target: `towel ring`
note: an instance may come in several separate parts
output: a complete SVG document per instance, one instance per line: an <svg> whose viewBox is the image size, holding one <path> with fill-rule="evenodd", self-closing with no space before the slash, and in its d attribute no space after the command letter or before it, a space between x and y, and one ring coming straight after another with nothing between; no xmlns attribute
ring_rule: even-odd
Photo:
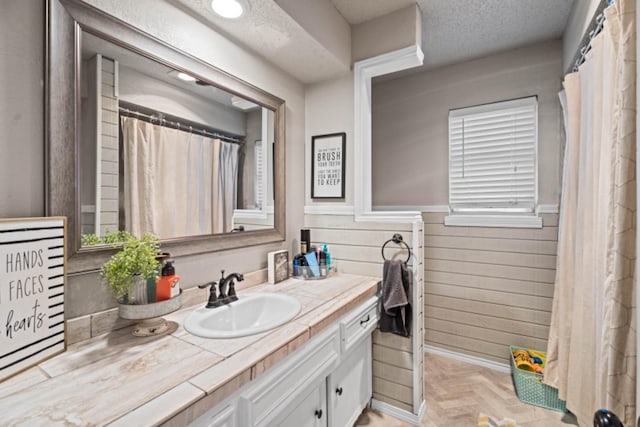
<svg viewBox="0 0 640 427"><path fill-rule="evenodd" d="M403 244L406 248L408 251L408 256L406 261L404 261L405 265L411 258L411 249L408 244L404 241L402 235L397 233L393 235L391 239L387 240L383 245L381 251L382 257L386 262L386 259L384 255L384 250L386 246L389 242L393 242L397 244Z"/></svg>

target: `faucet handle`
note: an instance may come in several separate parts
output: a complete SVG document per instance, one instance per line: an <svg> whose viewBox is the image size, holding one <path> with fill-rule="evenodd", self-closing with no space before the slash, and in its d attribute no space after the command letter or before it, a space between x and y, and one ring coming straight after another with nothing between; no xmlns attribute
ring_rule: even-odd
<svg viewBox="0 0 640 427"><path fill-rule="evenodd" d="M230 300L231 301L237 301L238 299L235 289L233 278L230 282L227 296Z"/></svg>
<svg viewBox="0 0 640 427"><path fill-rule="evenodd" d="M204 289L210 286L213 288L215 288L215 285L218 283L214 281L199 285L198 286L199 289Z"/></svg>
<svg viewBox="0 0 640 427"><path fill-rule="evenodd" d="M208 301L206 306L204 307L209 308L213 308L218 306L219 304L218 299L216 294L216 290L215 285L216 287L217 282L213 281L200 285L199 284L197 288L204 289L210 286L211 287Z"/></svg>

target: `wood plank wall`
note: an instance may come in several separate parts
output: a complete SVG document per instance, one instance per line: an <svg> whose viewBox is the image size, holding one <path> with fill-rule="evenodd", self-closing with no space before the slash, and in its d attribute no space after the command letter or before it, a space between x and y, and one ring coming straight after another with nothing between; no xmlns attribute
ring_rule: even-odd
<svg viewBox="0 0 640 427"><path fill-rule="evenodd" d="M504 364L509 364L508 345L515 345L546 350L555 280L558 214L543 214L543 229L533 229L444 226L445 213L423 213L424 227L424 256L425 304L424 308L425 344L436 347Z"/></svg>
<svg viewBox="0 0 640 427"><path fill-rule="evenodd" d="M411 224L355 222L352 216L326 215L305 215L305 226L311 230L311 238L314 245L326 243L332 256L332 262L339 272L372 276L382 278L383 259L381 252L382 245L396 233L402 234L405 241L411 246L413 234ZM419 409L414 403L414 366L418 366L419 378L417 382L420 392L418 406L424 398L422 373L423 369L423 352L414 353L414 343L411 339L376 330L373 335L373 397L378 400L415 414ZM414 316L421 320L423 303L422 298L422 257L413 257L410 267L417 270L419 278L418 283L414 283L418 291L418 299L414 304ZM385 251L385 258L397 257L405 259L408 253L394 249L398 246L390 242ZM423 332L421 329L412 333L418 343L423 342ZM419 241L422 241L422 230L418 229ZM413 252L420 254L421 249L412 248Z"/></svg>

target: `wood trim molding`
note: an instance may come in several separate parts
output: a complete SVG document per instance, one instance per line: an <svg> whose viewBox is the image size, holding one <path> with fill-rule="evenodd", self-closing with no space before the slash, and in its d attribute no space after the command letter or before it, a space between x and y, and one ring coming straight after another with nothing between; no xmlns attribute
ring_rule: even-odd
<svg viewBox="0 0 640 427"><path fill-rule="evenodd" d="M354 109L355 113L354 122L354 197L355 221L368 220L373 220L373 218L362 219L363 215L372 213L372 193L371 189L372 181L371 158L371 124L372 120L371 103L371 81L373 77L391 73L422 65L424 56L419 46L414 45L401 49L356 62L354 66Z"/></svg>
<svg viewBox="0 0 640 427"><path fill-rule="evenodd" d="M559 212L559 205L557 204L540 204L542 205L538 205L537 212L537 213L542 214L558 214Z"/></svg>
<svg viewBox="0 0 640 427"><path fill-rule="evenodd" d="M521 228L542 228L543 226L541 217L537 215L468 215L459 214L455 215L449 215L444 218L444 225L449 226L490 227Z"/></svg>
<svg viewBox="0 0 640 427"><path fill-rule="evenodd" d="M349 216L354 214L354 206L350 205L340 204L313 204L309 205L304 205L304 215L344 215Z"/></svg>
<svg viewBox="0 0 640 427"><path fill-rule="evenodd" d="M429 345L424 345L424 353L430 353L446 357L468 363L474 364L496 370L501 372L510 373L511 369L510 365L500 363L465 354L443 349Z"/></svg>
<svg viewBox="0 0 640 427"><path fill-rule="evenodd" d="M417 211L431 213L449 213L449 205L376 205L371 208L375 212L404 211ZM540 214L559 214L559 204L540 204L536 211Z"/></svg>
<svg viewBox="0 0 640 427"><path fill-rule="evenodd" d="M424 376L422 371L424 368L424 353L420 350L424 340L424 322L422 316L413 316L412 329L413 374L413 405L414 411L418 410L426 397L424 394ZM413 274L412 299L414 305L417 305L417 303L424 294L424 290L423 269L420 264L424 255L424 251L421 246L421 242L424 236L423 231L423 220L412 222L412 237L411 242L413 262L411 263L416 267L411 269Z"/></svg>
<svg viewBox="0 0 640 427"><path fill-rule="evenodd" d="M415 426L419 426L426 410L426 402L423 400L420 406L420 409L416 415L412 413L376 399L372 399L371 404L372 409L386 414Z"/></svg>
<svg viewBox="0 0 640 427"><path fill-rule="evenodd" d="M377 206L373 206L373 211L377 212L400 211L417 211L431 213L449 213L449 205L379 205Z"/></svg>

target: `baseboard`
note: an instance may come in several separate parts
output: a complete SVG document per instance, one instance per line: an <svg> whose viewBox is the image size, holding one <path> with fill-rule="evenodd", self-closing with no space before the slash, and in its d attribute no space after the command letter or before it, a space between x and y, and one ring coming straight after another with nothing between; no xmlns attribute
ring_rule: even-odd
<svg viewBox="0 0 640 427"><path fill-rule="evenodd" d="M424 417L426 410L426 400L423 400L420 407L418 414L418 425L420 425L422 424L422 420Z"/></svg>
<svg viewBox="0 0 640 427"><path fill-rule="evenodd" d="M424 353L430 353L446 357L464 362L489 368L501 372L510 373L511 369L510 365L496 362L465 354L451 351L428 345L424 345Z"/></svg>
<svg viewBox="0 0 640 427"><path fill-rule="evenodd" d="M423 399L418 415L412 413L389 404L372 398L371 409L384 413L402 421L409 423L415 426L419 426L424 415L426 408L426 403Z"/></svg>

